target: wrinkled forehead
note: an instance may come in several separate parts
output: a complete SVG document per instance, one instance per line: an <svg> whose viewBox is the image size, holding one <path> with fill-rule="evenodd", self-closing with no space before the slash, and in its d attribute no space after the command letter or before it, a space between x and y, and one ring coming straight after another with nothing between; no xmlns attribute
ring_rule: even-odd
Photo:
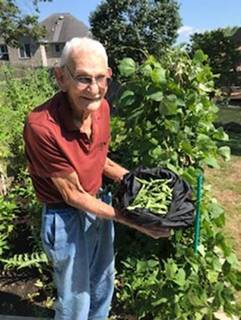
<svg viewBox="0 0 241 320"><path fill-rule="evenodd" d="M96 69L107 70L108 68L107 57L104 55L98 52L96 52L92 50L87 50L85 51L74 48L71 52L68 59L68 63L75 69L80 69L87 68Z"/></svg>

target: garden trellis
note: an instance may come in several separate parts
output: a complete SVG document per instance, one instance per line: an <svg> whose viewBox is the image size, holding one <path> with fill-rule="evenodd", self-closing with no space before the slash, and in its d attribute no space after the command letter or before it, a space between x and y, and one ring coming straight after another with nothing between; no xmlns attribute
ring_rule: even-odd
<svg viewBox="0 0 241 320"><path fill-rule="evenodd" d="M199 175L197 179L197 202L195 219L194 226L194 251L196 255L198 251L199 240L200 242L200 221L201 205L202 189L203 179L202 175Z"/></svg>

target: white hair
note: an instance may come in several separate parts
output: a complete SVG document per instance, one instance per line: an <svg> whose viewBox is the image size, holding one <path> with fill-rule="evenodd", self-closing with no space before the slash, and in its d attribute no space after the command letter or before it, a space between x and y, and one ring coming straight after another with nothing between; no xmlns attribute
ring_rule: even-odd
<svg viewBox="0 0 241 320"><path fill-rule="evenodd" d="M106 61L107 67L108 65L108 59L106 51L104 47L99 41L86 37L75 37L66 43L63 49L60 61L60 66L62 67L67 64L70 55L73 50L73 49L77 49L82 52L93 52L97 54L102 56Z"/></svg>

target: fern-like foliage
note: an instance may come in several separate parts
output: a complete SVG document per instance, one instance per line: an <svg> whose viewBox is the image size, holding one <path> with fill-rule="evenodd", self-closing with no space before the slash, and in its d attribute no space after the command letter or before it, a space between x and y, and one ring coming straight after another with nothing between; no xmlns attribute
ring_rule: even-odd
<svg viewBox="0 0 241 320"><path fill-rule="evenodd" d="M37 268L42 274L43 265L48 265L48 259L45 253L43 252L32 252L34 253L29 254L31 253L16 254L12 257L8 259L5 259L1 258L0 261L4 263L4 269L7 270L17 268L15 269L32 268Z"/></svg>

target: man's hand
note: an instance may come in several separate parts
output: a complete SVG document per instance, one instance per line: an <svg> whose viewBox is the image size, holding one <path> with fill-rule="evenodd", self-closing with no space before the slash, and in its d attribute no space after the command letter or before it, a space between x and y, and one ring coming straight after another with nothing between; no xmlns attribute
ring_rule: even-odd
<svg viewBox="0 0 241 320"><path fill-rule="evenodd" d="M148 229L134 225L130 226L133 228L134 228L139 231L155 239L164 238L168 238L170 235L170 229L166 228L156 228Z"/></svg>
<svg viewBox="0 0 241 320"><path fill-rule="evenodd" d="M125 174L129 172L129 171L107 157L104 168L103 173L104 175L113 180L117 182L121 182L122 179Z"/></svg>
<svg viewBox="0 0 241 320"><path fill-rule="evenodd" d="M155 239L164 238L168 238L170 235L170 229L153 226L148 228L148 229L142 226L137 225L131 221L131 223L127 217L122 215L116 208L115 211L116 216L115 221L124 224L141 232L142 233L147 235Z"/></svg>

